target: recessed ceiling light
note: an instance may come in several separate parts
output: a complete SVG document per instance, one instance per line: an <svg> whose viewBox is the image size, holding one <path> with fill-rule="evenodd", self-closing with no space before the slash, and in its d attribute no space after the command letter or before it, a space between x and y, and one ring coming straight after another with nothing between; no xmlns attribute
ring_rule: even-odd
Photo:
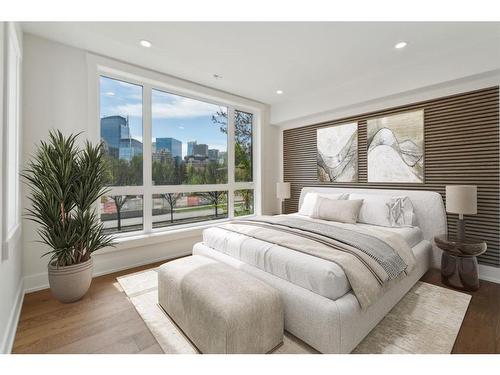
<svg viewBox="0 0 500 375"><path fill-rule="evenodd" d="M280 95L283 94L283 90L276 90L276 94Z"/></svg>
<svg viewBox="0 0 500 375"><path fill-rule="evenodd" d="M398 42L395 46L396 49L401 49L407 46L407 42L401 41L402 42Z"/></svg>
<svg viewBox="0 0 500 375"><path fill-rule="evenodd" d="M141 40L140 43L140 45L144 47L149 48L153 45L152 44L150 41L146 40Z"/></svg>

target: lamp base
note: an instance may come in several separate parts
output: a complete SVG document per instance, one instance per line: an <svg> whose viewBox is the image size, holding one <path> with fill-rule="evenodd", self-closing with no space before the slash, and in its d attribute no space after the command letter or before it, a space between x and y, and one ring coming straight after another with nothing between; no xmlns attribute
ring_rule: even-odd
<svg viewBox="0 0 500 375"><path fill-rule="evenodd" d="M464 241L465 239L465 223L464 219L458 219L457 224L457 239L460 241Z"/></svg>

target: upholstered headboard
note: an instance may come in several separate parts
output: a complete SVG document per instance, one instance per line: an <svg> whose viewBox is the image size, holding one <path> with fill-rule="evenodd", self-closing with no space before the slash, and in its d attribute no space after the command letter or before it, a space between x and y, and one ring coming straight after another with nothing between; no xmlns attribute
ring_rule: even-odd
<svg viewBox="0 0 500 375"><path fill-rule="evenodd" d="M312 187L304 187L301 192L299 203L299 210L301 206L306 192L333 193L355 193L398 196L404 195L409 197L412 202L417 219L417 224L424 234L424 238L430 242L435 250L435 262L440 252L435 247L433 239L436 235L447 233L447 222L445 209L441 195L435 192L429 191L403 190L396 190L356 188Z"/></svg>

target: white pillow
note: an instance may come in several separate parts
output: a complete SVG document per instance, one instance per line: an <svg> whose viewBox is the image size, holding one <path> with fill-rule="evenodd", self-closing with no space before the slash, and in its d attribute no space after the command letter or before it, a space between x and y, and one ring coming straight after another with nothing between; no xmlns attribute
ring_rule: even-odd
<svg viewBox="0 0 500 375"><path fill-rule="evenodd" d="M340 200L338 199L348 200L349 194L342 193L336 194L319 193L311 192L307 192L303 200L300 208L298 214L306 216L311 216L315 207L318 196L326 197L333 200Z"/></svg>
<svg viewBox="0 0 500 375"><path fill-rule="evenodd" d="M346 223L356 223L358 218L359 213L363 203L363 199L357 200L352 200L330 199L322 196L318 196L316 202L313 212L312 217L313 218Z"/></svg>
<svg viewBox="0 0 500 375"><path fill-rule="evenodd" d="M364 201L359 214L358 222L375 225L389 227L395 227L410 226L414 225L415 217L411 200L406 196L394 196L371 194L362 194L354 193L349 195L349 199L363 199Z"/></svg>

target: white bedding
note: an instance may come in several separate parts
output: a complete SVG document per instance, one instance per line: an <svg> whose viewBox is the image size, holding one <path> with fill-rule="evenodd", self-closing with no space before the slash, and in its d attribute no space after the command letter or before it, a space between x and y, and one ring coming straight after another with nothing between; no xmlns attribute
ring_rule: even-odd
<svg viewBox="0 0 500 375"><path fill-rule="evenodd" d="M204 230L203 235L203 241L206 246L249 264L292 283L312 291L317 294L334 300L343 296L352 289L342 268L335 263L297 251L239 234L215 227ZM366 224L345 224L313 219L309 219L325 223L347 227L355 225L380 230L385 230L401 235L412 249L423 240L422 231L416 227L393 228L377 227ZM308 218L300 215L301 218Z"/></svg>

